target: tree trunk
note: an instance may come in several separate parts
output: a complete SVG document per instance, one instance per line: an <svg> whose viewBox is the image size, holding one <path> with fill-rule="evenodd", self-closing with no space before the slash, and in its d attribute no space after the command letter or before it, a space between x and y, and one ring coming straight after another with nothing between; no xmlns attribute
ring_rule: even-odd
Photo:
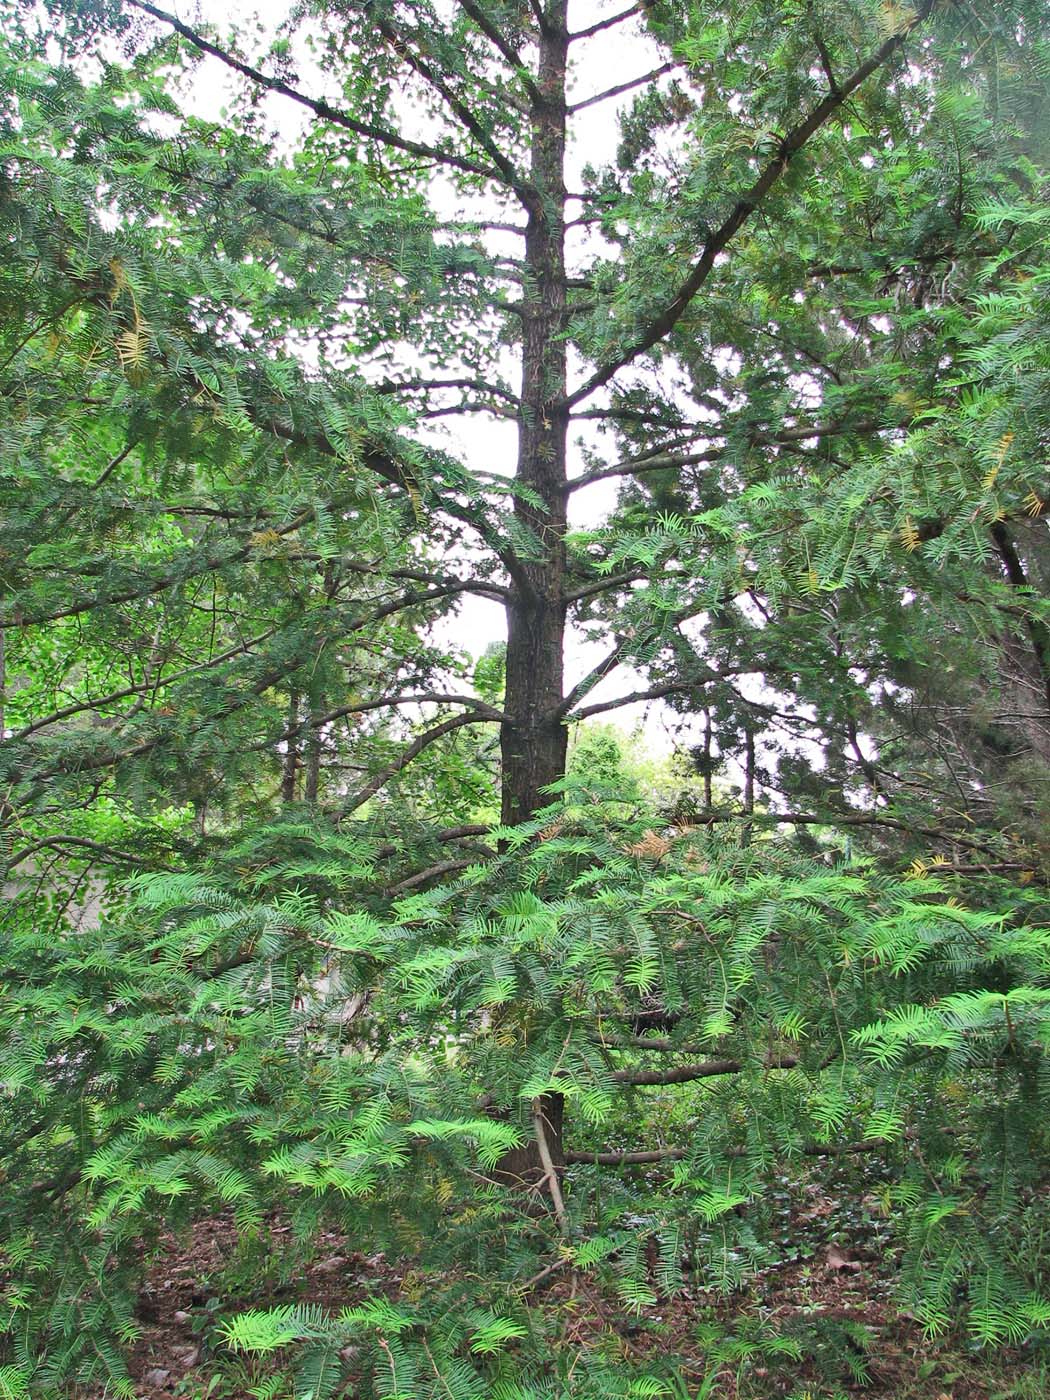
<svg viewBox="0 0 1050 1400"><path fill-rule="evenodd" d="M515 501L515 518L533 539L507 606L508 630L505 707L508 717L501 730L503 823L510 825L524 821L552 799L543 790L564 777L568 735L559 713L564 693L564 668L567 470L566 352L561 336L566 319L564 154L566 126L567 0L552 0L540 36L537 81L539 96L532 110L530 181L538 194L529 212L525 244L525 282L522 351L522 382L516 479L540 502ZM502 1158L496 1173L507 1182L532 1184L548 1176L535 1140ZM564 1166L562 1127L564 1100L559 1093L547 1093L536 1105L546 1126L546 1145L555 1170Z"/></svg>
<svg viewBox="0 0 1050 1400"><path fill-rule="evenodd" d="M507 824L521 822L550 800L542 790L565 775L567 735L557 713L563 697L564 599L568 413L561 405L566 395L566 351L561 337L566 315L564 216L565 91L567 50L566 0L553 0L540 41L538 80L539 98L532 110L531 182L537 194L529 214L526 236L521 399L516 480L538 498L539 504L516 500L515 517L534 539L507 608L508 635L505 707L509 716L501 732L503 786L502 819Z"/></svg>

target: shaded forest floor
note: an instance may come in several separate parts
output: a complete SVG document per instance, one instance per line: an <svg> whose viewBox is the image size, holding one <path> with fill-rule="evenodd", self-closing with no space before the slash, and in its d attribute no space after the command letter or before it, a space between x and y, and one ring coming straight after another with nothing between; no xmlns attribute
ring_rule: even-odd
<svg viewBox="0 0 1050 1400"><path fill-rule="evenodd" d="M681 1358L682 1398L702 1393L720 1400L823 1400L854 1396L880 1400L1041 1400L1050 1395L1050 1352L1022 1348L977 1352L960 1335L929 1342L918 1324L894 1307L893 1258L863 1226L845 1238L834 1202L817 1195L806 1211L792 1211L792 1253L784 1263L764 1271L745 1289L729 1296L694 1289L634 1314L583 1276L572 1281L559 1271L542 1294L542 1307L561 1314L564 1343L569 1351L600 1349L607 1356L618 1354L632 1371L673 1356ZM379 1291L396 1297L401 1279L384 1258L356 1253L342 1235L326 1231L317 1240L313 1258L280 1283L246 1267L238 1278L237 1233L231 1221L219 1218L199 1222L187 1238L170 1238L146 1277L139 1300L140 1336L133 1349L130 1367L142 1400L251 1400L252 1390L275 1374L274 1357L244 1360L223 1347L217 1332L218 1319L242 1308L308 1301L335 1312ZM750 1336L754 1330L797 1337L805 1350L801 1361L759 1354L744 1362L723 1359L714 1391L700 1390L716 1358L697 1333L727 1339ZM274 1259L278 1262L282 1237L292 1237L287 1226L271 1226ZM104 1400L81 1391L76 1400ZM352 1382L343 1394L356 1395Z"/></svg>

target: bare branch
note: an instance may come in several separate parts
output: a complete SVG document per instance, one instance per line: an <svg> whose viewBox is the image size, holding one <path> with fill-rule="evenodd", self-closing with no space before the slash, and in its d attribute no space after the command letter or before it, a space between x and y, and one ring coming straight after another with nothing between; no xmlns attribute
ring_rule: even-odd
<svg viewBox="0 0 1050 1400"><path fill-rule="evenodd" d="M619 636L614 648L584 677L567 694L556 712L558 718L563 718L570 713L574 706L600 682L606 678L623 662L631 644L637 641L637 637ZM691 603L674 614L671 619L676 626L710 607L710 600L705 600L699 603ZM719 679L713 672L712 679Z"/></svg>
<svg viewBox="0 0 1050 1400"><path fill-rule="evenodd" d="M565 1151L566 1164L588 1164L612 1166L623 1165L642 1165L675 1160L685 1160L689 1155L686 1149L678 1147L666 1147L645 1151L601 1152ZM814 1157L875 1152L886 1146L885 1140L874 1139L868 1141L837 1143L808 1143L799 1148L801 1155ZM732 1148L728 1156L743 1156L743 1149Z"/></svg>
<svg viewBox="0 0 1050 1400"><path fill-rule="evenodd" d="M135 855L82 837L51 836L37 841L14 853L6 863L6 868L10 870L40 851L46 849L60 849L73 848L88 851L97 856L116 863L147 867L153 869L171 870L174 868L152 861L146 857Z"/></svg>
<svg viewBox="0 0 1050 1400"><path fill-rule="evenodd" d="M710 672L704 676L699 676L684 680L664 683L642 691L638 691L607 701L587 706L571 714L571 718L580 720L613 710L631 704L655 700L673 694L689 691L699 686L712 684L723 678L718 673Z"/></svg>
<svg viewBox="0 0 1050 1400"><path fill-rule="evenodd" d="M380 395L394 395L402 393L459 388L465 388L494 395L517 405L521 402L519 397L502 386L478 378L462 377L431 380L421 378L398 381L384 381L374 387L374 392Z"/></svg>
<svg viewBox="0 0 1050 1400"><path fill-rule="evenodd" d="M558 1174L553 1161L546 1134L546 1121L543 1109L543 1097L539 1096L532 1100L532 1117L539 1158L544 1169L546 1183L550 1191L555 1213L561 1233L567 1235L569 1226L568 1218L558 1179Z"/></svg>
<svg viewBox="0 0 1050 1400"><path fill-rule="evenodd" d="M600 481L619 476L631 475L635 476L718 460L725 455L725 448L713 448L704 452L693 454L661 454L633 460L610 467L594 469L572 480L568 487L569 493L574 492Z"/></svg>
<svg viewBox="0 0 1050 1400"><path fill-rule="evenodd" d="M457 872L467 868L475 862L460 858L443 861L421 870L389 887L383 891L384 896L391 897L405 893L430 879Z"/></svg>
<svg viewBox="0 0 1050 1400"><path fill-rule="evenodd" d="M726 452L725 447L713 447L702 452L691 454L677 453L669 450L650 452L610 467L597 468L574 479L569 483L568 490L573 492L608 478L627 475L638 476L648 473L716 461L724 457ZM793 425L768 436L751 437L751 447L787 447L799 442L848 433L865 433L878 431L881 425L874 418L858 421L845 421L822 424ZM714 425L706 425L694 437L718 436Z"/></svg>
<svg viewBox="0 0 1050 1400"><path fill-rule="evenodd" d="M606 655L595 667L572 688L564 698L557 712L559 718L566 716L580 699L616 669L628 648L628 639L620 638L611 652Z"/></svg>
<svg viewBox="0 0 1050 1400"><path fill-rule="evenodd" d="M588 1164L608 1166L629 1165L644 1165L673 1160L684 1160L688 1155L686 1149L678 1147L666 1147L652 1150L591 1152L585 1151L565 1151L566 1164Z"/></svg>
<svg viewBox="0 0 1050 1400"><path fill-rule="evenodd" d="M435 574L426 570L408 569L385 570L381 565L342 559L339 563L339 568L350 572L387 579L407 580L420 582L447 589L450 593L457 592L469 593L504 603L509 591L506 587L486 580L462 579Z"/></svg>
<svg viewBox="0 0 1050 1400"><path fill-rule="evenodd" d="M441 844L445 844L475 837L488 835L492 828L487 824L463 824L458 826L444 829L428 835L429 839ZM384 859L397 854L400 848L397 844L388 843L374 850L374 859Z"/></svg>
<svg viewBox="0 0 1050 1400"><path fill-rule="evenodd" d="M602 31L619 24L635 15L643 12L646 7L645 0L639 0L639 2L632 5L627 9L605 19L598 21L583 29L569 35L570 42L586 39Z"/></svg>
<svg viewBox="0 0 1050 1400"><path fill-rule="evenodd" d="M567 106L567 114L571 115L586 108L597 104L652 81L661 76L676 69L681 63L672 60L665 63L647 73L632 80L626 81L588 98Z"/></svg>
<svg viewBox="0 0 1050 1400"><path fill-rule="evenodd" d="M355 702L333 709L319 716L291 725L275 738L268 739L267 744L295 739L305 731L333 723L338 719L388 708L392 709L411 704L437 703L442 704L459 704L477 714L479 720L487 720L497 723L505 723L508 717L504 712L473 696L428 692L391 696L384 696L371 701Z"/></svg>

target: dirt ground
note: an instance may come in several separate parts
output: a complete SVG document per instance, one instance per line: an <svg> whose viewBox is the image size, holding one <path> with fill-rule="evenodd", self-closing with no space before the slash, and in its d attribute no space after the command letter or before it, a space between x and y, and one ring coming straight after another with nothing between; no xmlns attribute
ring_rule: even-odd
<svg viewBox="0 0 1050 1400"><path fill-rule="evenodd" d="M560 1313L567 1347L618 1346L627 1364L641 1365L655 1355L681 1357L686 1394L698 1394L717 1357L700 1342L706 1328L723 1336L746 1332L749 1321L761 1320L769 1330L813 1337L803 1360L722 1357L714 1393L718 1400L812 1400L855 1395L877 1400L1037 1400L1050 1394L1050 1368L1029 1348L980 1354L959 1336L928 1342L917 1322L895 1306L891 1257L862 1232L847 1244L830 1227L831 1207L818 1198L794 1224L805 1239L805 1249L759 1275L745 1291L726 1296L692 1289L634 1315L586 1277L555 1270L534 1301ZM252 1390L274 1372L273 1358L243 1361L223 1347L215 1329L219 1318L236 1310L235 1297L245 1307L311 1301L335 1312L379 1291L397 1296L398 1273L381 1257L358 1254L334 1231L319 1236L310 1262L281 1278L280 1248L287 1226L271 1225L275 1270L265 1278L236 1278L237 1234L231 1220L220 1218L201 1221L187 1239L169 1239L144 1281L138 1307L141 1334L132 1350L131 1369L141 1400L251 1400ZM235 1286L218 1280L233 1262Z"/></svg>

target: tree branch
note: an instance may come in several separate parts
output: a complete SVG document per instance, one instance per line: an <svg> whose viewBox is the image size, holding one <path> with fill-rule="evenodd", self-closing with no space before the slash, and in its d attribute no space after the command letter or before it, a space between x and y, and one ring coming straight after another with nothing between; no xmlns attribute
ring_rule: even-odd
<svg viewBox="0 0 1050 1400"><path fill-rule="evenodd" d="M467 725L492 722L487 715L467 714L452 717L425 731L407 746L394 762L377 774L340 808L339 817L344 818L362 806L380 791L388 781L402 771L427 747L445 735Z"/></svg>
<svg viewBox="0 0 1050 1400"><path fill-rule="evenodd" d="M5 864L7 869L11 870L41 850L54 848L61 849L69 847L83 849L113 862L170 871L172 867L85 838L68 836L51 836L39 840L12 854Z"/></svg>
<svg viewBox="0 0 1050 1400"><path fill-rule="evenodd" d="M658 1070L642 1070L636 1069L615 1071L609 1076L613 1082L636 1086L658 1086L697 1081L701 1079L739 1073L745 1068L743 1062L732 1059L725 1059L689 1064ZM767 1070L795 1068L799 1063L798 1056L786 1055L765 1060L763 1068Z"/></svg>
<svg viewBox="0 0 1050 1400"><path fill-rule="evenodd" d="M687 1150L679 1147L667 1147L646 1151L602 1152L566 1151L564 1155L566 1164L623 1165L642 1165L674 1160L685 1160L689 1154ZM815 1157L865 1153L877 1151L886 1145L883 1139L833 1144L807 1143L799 1149L801 1155ZM743 1149L732 1149L729 1155L743 1156Z"/></svg>
<svg viewBox="0 0 1050 1400"><path fill-rule="evenodd" d="M474 711L480 720L488 720L495 723L507 722L508 717L504 712L475 697L464 695L423 692L419 693L379 698L368 702L354 702L331 710L319 716L304 720L287 728L274 739L268 739L267 744L295 739L304 731L329 724L350 715L363 714L382 709L417 703L459 704Z"/></svg>
<svg viewBox="0 0 1050 1400"><path fill-rule="evenodd" d="M651 452L609 467L595 469L572 480L567 487L570 493L605 479L618 476L638 476L648 473L716 461L725 456L726 448L713 447L702 452L691 454L683 454L670 451ZM865 433L878 431L880 425L876 420L867 419L857 422L842 421L825 424L798 425L786 428L773 435L752 437L750 446L755 447L786 447L799 442L848 433ZM720 436L713 425L704 425L703 430L693 437Z"/></svg>
<svg viewBox="0 0 1050 1400"><path fill-rule="evenodd" d="M155 6L147 0L126 0L131 6L166 24L200 51L208 54L267 90L281 95L313 112L319 117L363 137L393 148L505 184L511 184L501 170L400 136L395 130L359 121L321 99L314 99L279 79L267 76L258 69L238 59L168 12Z"/></svg>
<svg viewBox="0 0 1050 1400"><path fill-rule="evenodd" d="M567 1164L589 1164L607 1166L655 1164L662 1161L683 1160L688 1156L686 1149L678 1147L666 1147L661 1149L617 1152L613 1151L600 1152L576 1151L566 1151L564 1155Z"/></svg>
<svg viewBox="0 0 1050 1400"><path fill-rule="evenodd" d="M405 41L377 14L374 21L378 30L396 55L436 91L461 125L488 155L502 180L517 194L525 208L531 210L536 204L536 194L466 105L420 55L412 52Z"/></svg>
<svg viewBox="0 0 1050 1400"><path fill-rule="evenodd" d="M588 38L622 22L637 14L643 13L646 7L646 0L640 0L627 9L605 19L596 22L587 27L568 36L570 43Z"/></svg>
<svg viewBox="0 0 1050 1400"><path fill-rule="evenodd" d="M536 104L542 101L541 95L520 56L491 20L476 0L458 0L459 5L480 30L484 34L512 68L524 87L531 101Z"/></svg>
<svg viewBox="0 0 1050 1400"><path fill-rule="evenodd" d="M552 1200L560 1231L563 1235L568 1233L569 1224L557 1172L551 1154L546 1134L546 1122L543 1110L543 1098L538 1096L532 1100L532 1117L538 1152Z"/></svg>
<svg viewBox="0 0 1050 1400"><path fill-rule="evenodd" d="M558 718L563 718L572 710L576 703L588 693L601 681L607 678L622 662L631 644L639 639L635 636L619 636L614 649L569 691L555 713ZM701 604L691 603L672 615L671 619L676 626L710 607L710 600L704 600ZM713 681L719 678L717 674L711 673Z"/></svg>
<svg viewBox="0 0 1050 1400"><path fill-rule="evenodd" d="M487 824L463 824L458 826L444 829L428 835L430 839L440 844L445 844L474 837L488 835L492 828ZM393 843L388 843L374 850L373 855L376 860L384 859L397 854L401 848Z"/></svg>
<svg viewBox="0 0 1050 1400"><path fill-rule="evenodd" d="M54 610L29 615L19 614L0 619L0 627L21 626L34 626L68 617L77 616L101 606L112 606L154 595L190 578L221 569L245 559L255 547L253 539L230 553L206 555L200 566L188 572L181 569L158 575L147 582L119 593L89 599ZM307 509L286 524L269 528L268 533L278 537L283 537L296 531L313 518L313 509Z"/></svg>
<svg viewBox="0 0 1050 1400"><path fill-rule="evenodd" d="M560 409L570 408L607 383L621 369L662 340L677 324L715 267L717 258L788 168L791 160L855 91L901 47L916 27L923 22L933 7L935 0L925 0L910 20L891 36L834 91L829 92L821 102L777 143L774 154L750 189L738 200L728 216L707 241L699 259L671 302L616 358L600 368L562 401Z"/></svg>
<svg viewBox="0 0 1050 1400"><path fill-rule="evenodd" d="M475 862L460 858L440 862L415 873L388 887L383 892L384 897L392 897L407 892L430 879L456 872L467 868Z"/></svg>
<svg viewBox="0 0 1050 1400"><path fill-rule="evenodd" d="M567 106L567 115L571 115L586 108L619 95L651 81L681 66L680 61L672 60L635 79L626 81L588 98Z"/></svg>
<svg viewBox="0 0 1050 1400"><path fill-rule="evenodd" d="M374 387L374 392L380 395L387 395L441 389L466 388L500 397L516 406L520 405L520 398L509 390L485 380L467 377L430 380L421 378L401 381L384 381Z"/></svg>
<svg viewBox="0 0 1050 1400"><path fill-rule="evenodd" d="M710 672L707 676L672 682L667 682L643 691L638 691L604 702L595 703L570 714L570 718L580 720L634 703L656 700L671 694L681 693L702 685L709 685L723 678L720 673Z"/></svg>
<svg viewBox="0 0 1050 1400"><path fill-rule="evenodd" d="M207 671L241 654L245 654L272 636L279 629L275 627L239 644L207 662L197 666L186 668L170 676L156 678L138 685L130 686L95 699L69 705L27 725L10 736L5 742L10 744L26 739L34 733L79 713L96 710L125 698L163 689L184 679Z"/></svg>

